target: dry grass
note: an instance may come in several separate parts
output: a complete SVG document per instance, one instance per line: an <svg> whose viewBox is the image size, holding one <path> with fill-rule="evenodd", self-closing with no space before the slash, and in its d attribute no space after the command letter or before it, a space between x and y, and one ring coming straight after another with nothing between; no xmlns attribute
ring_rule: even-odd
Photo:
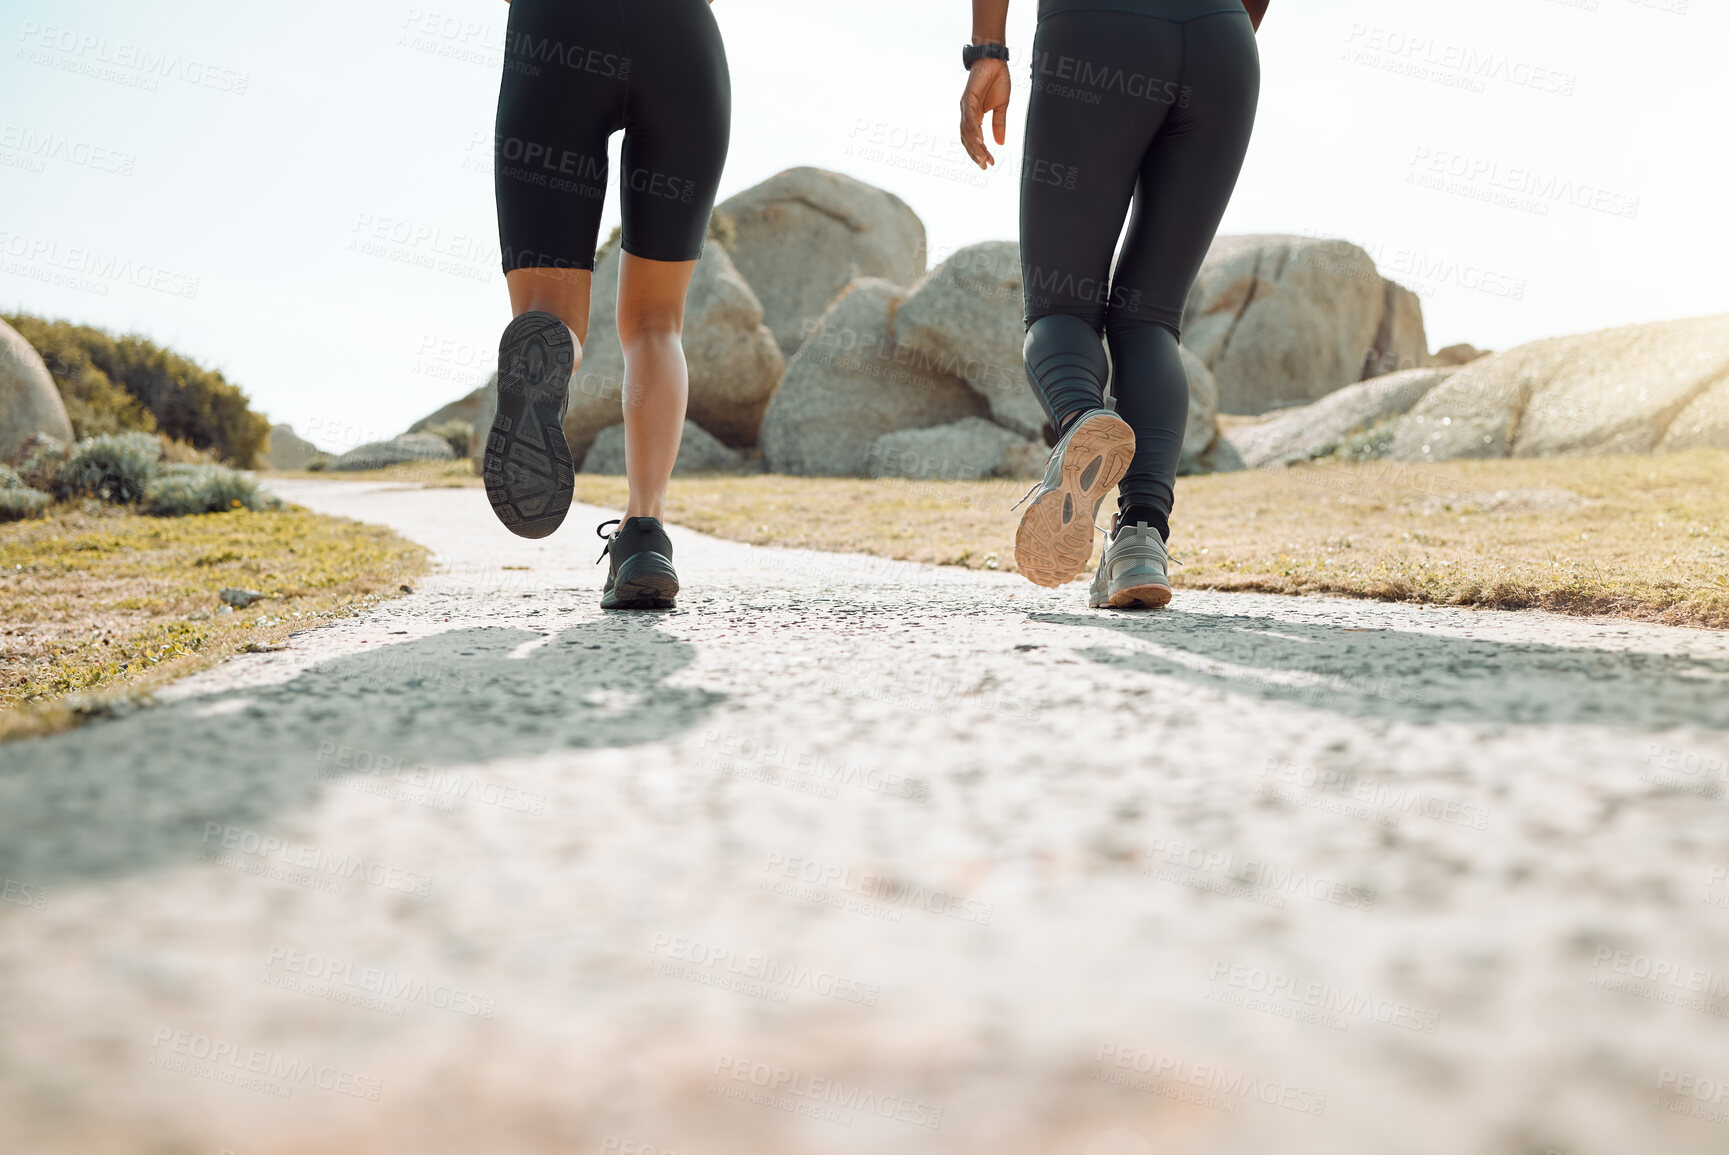
<svg viewBox="0 0 1729 1155"><path fill-rule="evenodd" d="M92 503L56 507L48 519L0 525L0 739L50 732L248 647L279 643L293 631L398 593L426 567L427 551L387 530L292 507L274 513L241 511L164 519ZM272 595L246 609L222 612L217 590L236 586Z"/></svg>
<svg viewBox="0 0 1729 1155"><path fill-rule="evenodd" d="M1427 603L1613 615L1729 629L1729 452L1702 450L1666 455L1469 461L1410 467L1389 462L1327 463L1179 479L1173 553L1178 587L1330 594ZM1013 571L1012 540L1018 514L1009 509L1028 483L878 481L763 476L675 478L669 489L667 520L721 537L763 545L867 553L922 562ZM361 474L304 474L309 477L420 481L443 485L479 484L463 463L438 463L436 467L407 465ZM625 491L622 478L578 474L576 500L621 509Z"/></svg>
<svg viewBox="0 0 1729 1155"><path fill-rule="evenodd" d="M354 471L260 470L259 475L263 479L282 478L301 480L368 481L389 481L419 484L434 488L451 487L479 487L483 483L475 473L469 458L443 461L407 462L372 470Z"/></svg>
<svg viewBox="0 0 1729 1155"><path fill-rule="evenodd" d="M1313 465L1179 479L1173 550L1178 587L1331 594L1428 603L1613 615L1729 629L1729 452L1703 450L1655 456L1466 461L1412 467L1386 462ZM669 490L667 520L718 536L763 545L869 553L922 562L1011 570L1015 514L1008 507L1026 488L1019 482L919 482L767 476L676 479ZM577 500L618 509L624 498L623 479L578 475Z"/></svg>

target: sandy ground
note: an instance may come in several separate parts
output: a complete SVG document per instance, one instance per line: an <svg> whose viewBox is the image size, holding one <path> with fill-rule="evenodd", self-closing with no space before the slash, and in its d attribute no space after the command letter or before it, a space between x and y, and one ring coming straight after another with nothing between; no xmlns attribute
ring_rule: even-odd
<svg viewBox="0 0 1729 1155"><path fill-rule="evenodd" d="M1190 591L1153 616L1087 611L1083 584L1046 592L1013 577L674 537L687 590L676 613L602 616L590 508L545 543L519 541L494 524L480 491L288 481L278 491L313 508L388 524L435 549L440 568L410 597L178 683L157 707L0 750L0 1146L8 1152L465 1153L1104 1155L1578 1155L1729 1150L1729 636L1612 621Z"/></svg>

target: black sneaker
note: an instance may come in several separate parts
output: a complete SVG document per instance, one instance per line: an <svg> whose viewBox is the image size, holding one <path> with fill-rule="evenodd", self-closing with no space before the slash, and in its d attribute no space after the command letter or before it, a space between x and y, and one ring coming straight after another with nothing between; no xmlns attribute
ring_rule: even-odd
<svg viewBox="0 0 1729 1155"><path fill-rule="evenodd" d="M666 531L656 518L632 517L621 522L617 519L601 523L595 532L608 541L600 556L610 555L611 560L601 602L602 609L672 609L679 589L679 582L671 561L672 547ZM610 537L604 532L609 524L620 526Z"/></svg>
<svg viewBox="0 0 1729 1155"><path fill-rule="evenodd" d="M575 339L559 318L547 312L530 311L517 316L506 328L499 347L497 409L484 451L482 471L487 496L499 520L514 533L527 538L544 538L559 527L571 506L575 469L562 427L569 400L569 384L575 361Z"/></svg>

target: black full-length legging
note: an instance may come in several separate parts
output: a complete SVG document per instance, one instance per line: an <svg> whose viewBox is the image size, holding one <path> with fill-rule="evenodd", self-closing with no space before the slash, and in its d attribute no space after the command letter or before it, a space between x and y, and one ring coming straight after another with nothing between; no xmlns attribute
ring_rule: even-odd
<svg viewBox="0 0 1729 1155"><path fill-rule="evenodd" d="M1234 190L1251 134L1259 93L1259 60L1252 24L1240 0L1042 0L1032 62L1032 86L1023 153L1021 232L1027 375L1055 429L1074 411L1102 406L1107 369L1100 333L1109 345L1111 387L1118 412L1136 433L1136 453L1119 489L1119 507L1152 507L1168 520L1188 409L1188 382L1178 349L1186 299ZM1133 209L1114 270L1111 262L1132 204Z"/></svg>

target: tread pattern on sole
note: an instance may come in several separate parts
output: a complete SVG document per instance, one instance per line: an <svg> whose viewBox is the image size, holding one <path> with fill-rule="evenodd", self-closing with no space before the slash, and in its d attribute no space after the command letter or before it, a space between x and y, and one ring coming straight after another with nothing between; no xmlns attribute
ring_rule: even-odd
<svg viewBox="0 0 1729 1155"><path fill-rule="evenodd" d="M575 354L574 341L561 320L549 313L529 311L514 318L500 340L497 411L488 435L481 470L489 501L501 522L514 533L527 538L546 537L560 526L569 510L574 486L574 462L563 432L562 421Z"/></svg>
<svg viewBox="0 0 1729 1155"><path fill-rule="evenodd" d="M1024 512L1015 537L1015 558L1021 573L1036 584L1054 589L1082 574L1093 552L1097 512L1106 495L1120 481L1132 462L1135 444L1133 432L1125 421L1111 413L1087 418L1065 448L1057 487L1037 494Z"/></svg>
<svg viewBox="0 0 1729 1155"><path fill-rule="evenodd" d="M1136 607L1159 608L1169 604L1173 593L1168 585L1150 584L1131 587L1112 593L1108 600L1111 608L1125 608Z"/></svg>

